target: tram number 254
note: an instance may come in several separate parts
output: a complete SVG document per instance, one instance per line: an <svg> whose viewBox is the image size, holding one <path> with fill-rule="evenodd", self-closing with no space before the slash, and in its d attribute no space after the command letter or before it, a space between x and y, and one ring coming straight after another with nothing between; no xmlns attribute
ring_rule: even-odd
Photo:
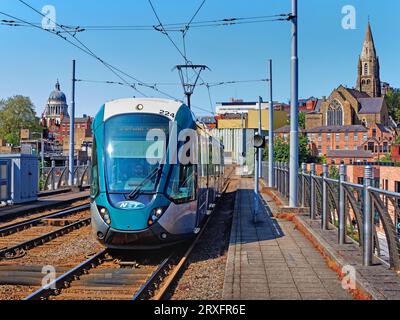
<svg viewBox="0 0 400 320"><path fill-rule="evenodd" d="M159 114L166 116L168 116L172 118L176 117L175 116L175 114L173 113L168 112L170 111L164 110L161 109L159 112Z"/></svg>

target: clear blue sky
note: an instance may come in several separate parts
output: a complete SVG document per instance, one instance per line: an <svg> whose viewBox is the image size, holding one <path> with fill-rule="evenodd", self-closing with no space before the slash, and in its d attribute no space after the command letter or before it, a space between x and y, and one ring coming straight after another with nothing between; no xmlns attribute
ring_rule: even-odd
<svg viewBox="0 0 400 320"><path fill-rule="evenodd" d="M400 88L400 50L398 17L400 10L400 0L323 0L299 0L300 97L329 95L332 89L340 84L354 86L356 80L357 60L362 45L369 14L381 67L381 79ZM190 29L187 36L187 50L189 59L195 63L207 64L213 70L204 72L204 80L209 82L265 78L267 72L266 63L269 58L274 59L274 94L276 100L288 101L290 94L290 24L286 22L261 23L227 27ZM0 26L0 39L2 46L0 53L0 97L4 98L16 94L28 95L35 104L37 112L41 113L48 96L58 78L69 102L71 90L71 59L77 59L77 78L96 80L120 80L97 61L55 36L38 29L19 27ZM136 31L102 32L89 31L78 34L79 38L100 57L145 82L178 82L178 74L170 70L176 65L183 62L179 54L163 34L153 31ZM39 10L45 5L51 4L56 8L57 22L66 25L147 25L158 24L147 0L43 0L25 0ZM290 11L290 0L207 0L195 20L210 20L231 17L243 17L285 13ZM86 113L94 115L102 103L107 100L135 95L131 88L102 84L78 83L76 92L77 116ZM184 22L190 19L202 0L152 0L163 23ZM216 87L211 89L213 102L225 101L231 97L254 100L260 95L268 99L266 83L251 83ZM40 23L43 18L16 0L1 0L0 10L32 22ZM356 8L357 26L356 30L345 30L341 27L342 7L349 4ZM193 104L210 110L209 100L205 87L199 87L193 97ZM182 89L178 86L159 87L182 99ZM181 45L181 38L172 34L177 43ZM149 95L153 94L152 90L143 89Z"/></svg>

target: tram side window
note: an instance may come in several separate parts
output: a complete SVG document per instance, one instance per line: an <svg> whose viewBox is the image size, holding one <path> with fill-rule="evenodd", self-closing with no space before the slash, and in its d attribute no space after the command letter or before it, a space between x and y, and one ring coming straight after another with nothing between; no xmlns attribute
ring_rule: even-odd
<svg viewBox="0 0 400 320"><path fill-rule="evenodd" d="M96 143L96 139L93 139L92 154L92 158L91 181L90 195L93 198L97 196L99 191L99 185L98 166L97 147Z"/></svg>
<svg viewBox="0 0 400 320"><path fill-rule="evenodd" d="M167 187L167 196L171 199L176 203L183 203L193 201L195 200L194 175L194 164L182 165L178 164L173 166L169 179Z"/></svg>

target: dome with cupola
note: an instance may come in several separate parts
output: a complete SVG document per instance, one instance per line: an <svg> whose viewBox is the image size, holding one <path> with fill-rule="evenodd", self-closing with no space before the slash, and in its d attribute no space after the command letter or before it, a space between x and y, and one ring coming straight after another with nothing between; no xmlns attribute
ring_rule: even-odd
<svg viewBox="0 0 400 320"><path fill-rule="evenodd" d="M68 107L65 94L61 91L58 79L55 85L55 89L51 92L48 99L43 116L48 121L53 120L57 124L61 123L62 118L68 117Z"/></svg>

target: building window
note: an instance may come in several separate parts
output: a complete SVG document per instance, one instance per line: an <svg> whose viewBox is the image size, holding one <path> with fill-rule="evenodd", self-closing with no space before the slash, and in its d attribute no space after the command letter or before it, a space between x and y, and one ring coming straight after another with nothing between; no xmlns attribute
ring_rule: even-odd
<svg viewBox="0 0 400 320"><path fill-rule="evenodd" d="M350 159L349 161L351 166L353 163L353 159Z"/></svg>
<svg viewBox="0 0 400 320"><path fill-rule="evenodd" d="M331 103L328 108L327 113L327 125L330 126L342 126L343 124L343 110L342 106L339 101L335 99Z"/></svg>
<svg viewBox="0 0 400 320"><path fill-rule="evenodd" d="M366 62L364 65L364 75L368 75L368 65Z"/></svg>
<svg viewBox="0 0 400 320"><path fill-rule="evenodd" d="M386 153L388 152L388 144L389 143L385 142L383 144L383 152Z"/></svg>
<svg viewBox="0 0 400 320"><path fill-rule="evenodd" d="M335 136L335 141L338 142L340 141L340 133L336 133Z"/></svg>
<svg viewBox="0 0 400 320"><path fill-rule="evenodd" d="M355 150L358 150L358 147L356 146L355 145L353 149Z"/></svg>
<svg viewBox="0 0 400 320"><path fill-rule="evenodd" d="M347 144L344 148L345 150L349 150L349 148Z"/></svg>
<svg viewBox="0 0 400 320"><path fill-rule="evenodd" d="M362 121L362 125L365 127L367 127L368 124L365 118L363 118Z"/></svg>
<svg viewBox="0 0 400 320"><path fill-rule="evenodd" d="M358 134L356 133L354 133L354 141L357 142L358 140Z"/></svg>
<svg viewBox="0 0 400 320"><path fill-rule="evenodd" d="M312 133L311 136L312 141L316 140L315 139L315 133Z"/></svg>
<svg viewBox="0 0 400 320"><path fill-rule="evenodd" d="M363 133L363 141L366 142L367 140L367 134L365 133Z"/></svg>
<svg viewBox="0 0 400 320"><path fill-rule="evenodd" d="M320 133L318 133L318 141L321 142L322 140L322 134Z"/></svg>
<svg viewBox="0 0 400 320"><path fill-rule="evenodd" d="M349 135L350 134L346 133L344 135L344 141L347 141L345 142L349 141Z"/></svg>
<svg viewBox="0 0 400 320"><path fill-rule="evenodd" d="M331 138L331 134L329 133L327 133L327 141L330 141Z"/></svg>
<svg viewBox="0 0 400 320"><path fill-rule="evenodd" d="M375 138L377 133L376 129L373 129L372 132L372 137L374 137Z"/></svg>
<svg viewBox="0 0 400 320"><path fill-rule="evenodd" d="M339 145L336 145L336 150L339 150Z"/></svg>
<svg viewBox="0 0 400 320"><path fill-rule="evenodd" d="M332 150L331 149L330 145L329 147L328 145L326 149L328 150L326 151L328 151Z"/></svg>

